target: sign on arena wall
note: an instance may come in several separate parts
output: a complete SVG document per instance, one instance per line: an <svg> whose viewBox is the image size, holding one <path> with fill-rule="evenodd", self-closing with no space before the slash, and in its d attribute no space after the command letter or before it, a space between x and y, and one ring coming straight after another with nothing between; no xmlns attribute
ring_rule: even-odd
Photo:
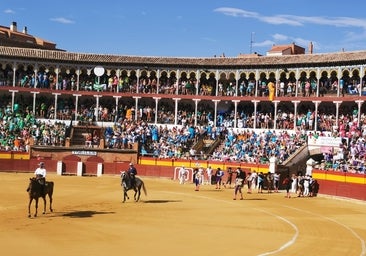
<svg viewBox="0 0 366 256"><path fill-rule="evenodd" d="M74 155L83 155L92 156L96 156L97 154L97 152L95 151L77 150L73 150L72 153Z"/></svg>
<svg viewBox="0 0 366 256"><path fill-rule="evenodd" d="M319 136L309 136L308 139L308 146L327 147L333 147L338 148L342 143L342 139L341 137L337 137Z"/></svg>

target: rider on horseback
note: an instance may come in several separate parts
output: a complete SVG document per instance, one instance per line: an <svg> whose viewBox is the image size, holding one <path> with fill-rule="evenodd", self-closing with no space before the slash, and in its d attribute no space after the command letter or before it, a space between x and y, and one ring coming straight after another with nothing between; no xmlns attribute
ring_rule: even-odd
<svg viewBox="0 0 366 256"><path fill-rule="evenodd" d="M133 187L135 186L136 182L135 176L137 175L137 171L135 167L131 161L128 171L127 169L127 173L129 174L130 178L130 186Z"/></svg>
<svg viewBox="0 0 366 256"><path fill-rule="evenodd" d="M35 175L37 180L42 187L42 194L45 194L46 178L46 171L44 162L40 162L39 165L39 167L35 170L34 175Z"/></svg>

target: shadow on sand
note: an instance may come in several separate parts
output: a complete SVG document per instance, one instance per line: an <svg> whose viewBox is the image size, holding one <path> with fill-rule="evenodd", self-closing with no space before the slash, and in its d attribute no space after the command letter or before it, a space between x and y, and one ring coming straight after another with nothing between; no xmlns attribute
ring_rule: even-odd
<svg viewBox="0 0 366 256"><path fill-rule="evenodd" d="M74 218L89 218L95 216L93 215L104 214L113 214L116 212L108 212L90 211L75 211L67 213L62 213L58 216Z"/></svg>
<svg viewBox="0 0 366 256"><path fill-rule="evenodd" d="M142 201L140 202L147 203L157 204L162 203L169 203L182 202L182 200L145 200L147 201Z"/></svg>

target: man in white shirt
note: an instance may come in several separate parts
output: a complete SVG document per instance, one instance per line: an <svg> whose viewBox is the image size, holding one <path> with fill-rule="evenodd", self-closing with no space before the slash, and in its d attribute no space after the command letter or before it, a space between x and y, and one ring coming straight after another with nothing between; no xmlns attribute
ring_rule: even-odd
<svg viewBox="0 0 366 256"><path fill-rule="evenodd" d="M46 171L44 162L40 162L39 165L39 167L35 170L34 174L38 180L39 179L44 178L45 180L46 176Z"/></svg>
<svg viewBox="0 0 366 256"><path fill-rule="evenodd" d="M34 174L36 177L37 181L41 184L43 193L43 195L45 191L46 179L46 171L44 162L40 162L39 165L39 167L35 170ZM28 187L27 192L29 189Z"/></svg>

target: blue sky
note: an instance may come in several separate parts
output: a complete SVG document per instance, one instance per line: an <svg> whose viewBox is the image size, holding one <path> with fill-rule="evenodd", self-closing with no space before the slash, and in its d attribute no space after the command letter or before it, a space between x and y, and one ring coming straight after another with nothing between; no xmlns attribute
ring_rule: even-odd
<svg viewBox="0 0 366 256"><path fill-rule="evenodd" d="M181 1L169 0L142 0L138 1L112 0L98 1L68 0L56 1L0 0L0 24L9 27L12 21L17 22L18 30L22 30L26 25L28 33L46 40L56 43L58 48L73 52L147 56L196 57L210 57L224 54L228 57L235 57L242 53L257 52L264 55L273 45L289 44L294 42L307 50L309 42L314 42L314 53L362 50L366 50L366 28L365 3L361 0L340 1L308 0L188 0Z"/></svg>

